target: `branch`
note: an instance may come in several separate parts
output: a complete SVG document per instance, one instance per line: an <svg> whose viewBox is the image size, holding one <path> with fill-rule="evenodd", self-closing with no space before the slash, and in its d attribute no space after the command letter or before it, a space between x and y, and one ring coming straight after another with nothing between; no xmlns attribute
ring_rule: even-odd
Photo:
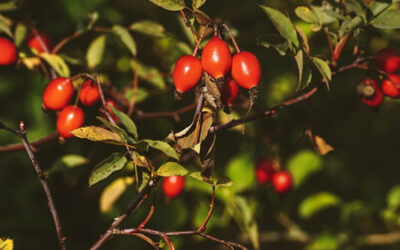
<svg viewBox="0 0 400 250"><path fill-rule="evenodd" d="M31 147L37 147L43 144L45 144L58 138L58 133L55 131L50 134L36 140L30 143ZM15 151L23 150L25 149L24 144L20 143L22 144L13 144L2 146L0 148L0 153L10 152Z"/></svg>
<svg viewBox="0 0 400 250"><path fill-rule="evenodd" d="M26 131L24 127L24 123L21 121L19 126L19 130L15 130L9 127L0 121L0 129L4 129L16 135L20 138L27 153L28 154L43 188L48 201L48 205L55 225L59 243L62 250L66 250L65 243L65 237L63 234L60 222L50 190L44 175L34 154L32 150L32 147L29 143L26 136Z"/></svg>

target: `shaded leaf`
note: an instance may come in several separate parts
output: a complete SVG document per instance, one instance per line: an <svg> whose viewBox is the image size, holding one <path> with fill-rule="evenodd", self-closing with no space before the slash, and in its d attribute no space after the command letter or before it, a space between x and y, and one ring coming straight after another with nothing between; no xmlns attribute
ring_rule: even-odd
<svg viewBox="0 0 400 250"><path fill-rule="evenodd" d="M13 240L8 238L0 238L0 249L3 250L13 250L14 244Z"/></svg>
<svg viewBox="0 0 400 250"><path fill-rule="evenodd" d="M69 77L70 75L70 70L68 66L65 62L63 58L55 54L51 54L43 52L38 55L45 60L57 73L60 76L65 77Z"/></svg>
<svg viewBox="0 0 400 250"><path fill-rule="evenodd" d="M178 163L174 162L167 162L160 166L157 171L157 175L160 176L166 177L169 176L173 176L177 175L182 176L186 175L189 172L183 166Z"/></svg>
<svg viewBox="0 0 400 250"><path fill-rule="evenodd" d="M190 176L211 186L228 187L232 186L233 183L229 177L220 177L212 176L211 178L207 178L203 177L201 171L191 172Z"/></svg>
<svg viewBox="0 0 400 250"><path fill-rule="evenodd" d="M117 117L119 120L129 133L133 135L135 139L138 139L138 133L137 128L135 124L129 116L128 116L124 113L120 111L116 108L110 105L110 107L112 111Z"/></svg>
<svg viewBox="0 0 400 250"><path fill-rule="evenodd" d="M150 83L154 86L158 88L163 89L167 86L166 85L164 78L162 74L157 68L145 65L137 60L133 59L132 58L131 63L131 64L133 71L137 71L138 74L140 78Z"/></svg>
<svg viewBox="0 0 400 250"><path fill-rule="evenodd" d="M310 53L310 48L307 36L304 31L300 26L295 26L297 32L301 39L304 51L305 51L307 55L308 54Z"/></svg>
<svg viewBox="0 0 400 250"><path fill-rule="evenodd" d="M131 35L127 29L119 25L116 25L112 27L112 29L113 33L117 35L124 44L130 51L133 56L136 56L137 52L137 48L136 43Z"/></svg>
<svg viewBox="0 0 400 250"><path fill-rule="evenodd" d="M94 69L96 66L100 64L103 58L106 42L106 37L105 35L101 35L92 41L86 53L86 59L88 66L90 69Z"/></svg>
<svg viewBox="0 0 400 250"><path fill-rule="evenodd" d="M197 9L201 7L207 0L192 0L192 7L195 9Z"/></svg>
<svg viewBox="0 0 400 250"><path fill-rule="evenodd" d="M0 3L0 12L5 12L12 11L18 9L18 1L16 0L10 0L12 1L4 2Z"/></svg>
<svg viewBox="0 0 400 250"><path fill-rule="evenodd" d="M298 212L301 218L307 219L311 217L315 214L329 207L336 206L338 206L341 202L339 198L335 195L331 193L325 192L321 192L316 194L309 196L301 202L301 203L298 210Z"/></svg>
<svg viewBox="0 0 400 250"><path fill-rule="evenodd" d="M47 174L49 174L65 169L69 168L73 168L81 166L87 163L88 161L86 158L80 155L72 154L68 154L63 156L52 165L47 172Z"/></svg>
<svg viewBox="0 0 400 250"><path fill-rule="evenodd" d="M19 47L25 39L26 37L27 32L27 28L24 24L20 23L18 23L15 28L14 37L14 41L17 47Z"/></svg>
<svg viewBox="0 0 400 250"><path fill-rule="evenodd" d="M288 41L293 44L296 49L299 47L299 42L295 28L293 24L289 18L281 12L278 10L265 6L260 6L268 16L281 35L283 37Z"/></svg>
<svg viewBox="0 0 400 250"><path fill-rule="evenodd" d="M111 175L114 172L122 169L125 165L127 161L127 158L126 158L124 153L114 152L104 160L95 166L90 175L89 180L89 186L91 186L104 179Z"/></svg>
<svg viewBox="0 0 400 250"><path fill-rule="evenodd" d="M312 240L312 242L306 246L305 250L335 250L340 249L339 243L337 239L334 236L330 235L320 235Z"/></svg>
<svg viewBox="0 0 400 250"><path fill-rule="evenodd" d="M292 175L294 180L294 185L297 187L301 185L309 176L321 170L322 168L322 158L314 152L310 150L303 150L292 156L287 163L288 169Z"/></svg>
<svg viewBox="0 0 400 250"><path fill-rule="evenodd" d="M148 0L158 6L163 8L167 10L173 11L177 11L183 9L185 6L184 0Z"/></svg>
<svg viewBox="0 0 400 250"><path fill-rule="evenodd" d="M312 60L314 64L318 70L321 74L325 81L325 83L328 89L329 89L329 82L331 81L332 73L330 68L328 62L317 57L312 57Z"/></svg>
<svg viewBox="0 0 400 250"><path fill-rule="evenodd" d="M164 27L160 24L154 21L150 20L144 20L142 21L136 22L130 25L129 28L130 30L142 33L143 34L159 38L166 36Z"/></svg>
<svg viewBox="0 0 400 250"><path fill-rule="evenodd" d="M250 189L250 188L254 187L255 183L256 183L254 173L252 169L255 163L253 158L250 153L242 153L232 158L227 165L226 174L234 183L232 187L235 192L239 192Z"/></svg>
<svg viewBox="0 0 400 250"><path fill-rule="evenodd" d="M141 141L144 142L148 144L148 146L161 151L164 153L168 156L177 160L179 160L179 157L177 153L173 147L167 143L163 141L147 139L145 139Z"/></svg>
<svg viewBox="0 0 400 250"><path fill-rule="evenodd" d="M288 48L289 50L289 45L287 41L282 37L278 35L263 35L258 38L258 44L267 48L273 47L271 48L273 48L282 56L286 55Z"/></svg>
<svg viewBox="0 0 400 250"><path fill-rule="evenodd" d="M4 22L0 19L0 33L2 32L6 33L9 37L13 37L12 30L11 32L10 26L9 26Z"/></svg>
<svg viewBox="0 0 400 250"><path fill-rule="evenodd" d="M112 144L121 145L125 145L125 143L123 139L116 133L106 129L100 127L92 126L86 126L88 127L83 127L73 130L71 133L75 136L79 138L87 139L93 141L99 141Z"/></svg>
<svg viewBox="0 0 400 250"><path fill-rule="evenodd" d="M301 87L303 73L304 59L303 51L301 50L299 50L295 56L294 56L298 70L298 89L300 89L300 85Z"/></svg>
<svg viewBox="0 0 400 250"><path fill-rule="evenodd" d="M107 186L104 189L101 194L99 202L100 202L100 211L103 213L110 211L114 204L118 199L125 191L134 181L134 178L130 177L123 177L115 180Z"/></svg>
<svg viewBox="0 0 400 250"><path fill-rule="evenodd" d="M400 27L400 10L396 9L387 9L374 19L371 22L372 25L377 28L384 29L399 29Z"/></svg>

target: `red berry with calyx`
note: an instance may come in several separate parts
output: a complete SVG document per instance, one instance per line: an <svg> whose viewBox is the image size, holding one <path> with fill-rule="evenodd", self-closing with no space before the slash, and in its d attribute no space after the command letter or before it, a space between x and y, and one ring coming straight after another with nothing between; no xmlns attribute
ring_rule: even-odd
<svg viewBox="0 0 400 250"><path fill-rule="evenodd" d="M232 106L233 102L236 98L238 95L239 91L239 87L237 83L233 78L229 77L227 77L227 79L221 90L221 94L222 100L227 107L228 107Z"/></svg>
<svg viewBox="0 0 400 250"><path fill-rule="evenodd" d="M64 138L68 138L73 137L72 130L79 128L83 125L84 119L84 114L81 108L78 107L73 105L69 105L64 108L60 113L57 119L57 129L60 136Z"/></svg>
<svg viewBox="0 0 400 250"><path fill-rule="evenodd" d="M79 98L82 104L86 106L91 106L97 102L98 102L100 98L100 93L97 84L91 80L86 80L82 85L79 95Z"/></svg>
<svg viewBox="0 0 400 250"><path fill-rule="evenodd" d="M232 76L242 88L251 89L258 86L259 82L261 78L261 67L259 61L255 55L251 53L246 51L242 51L234 55L232 62L232 67L231 72Z"/></svg>
<svg viewBox="0 0 400 250"><path fill-rule="evenodd" d="M183 191L184 185L185 184L184 177L180 176L168 176L170 177L165 177L162 184L162 188L164 193L167 197L172 198L176 197Z"/></svg>
<svg viewBox="0 0 400 250"><path fill-rule="evenodd" d="M32 32L28 35L28 39L27 43L28 47L29 47L36 50L39 53L45 52L49 52L51 48L51 42L48 36L43 32Z"/></svg>
<svg viewBox="0 0 400 250"><path fill-rule="evenodd" d="M382 91L385 95L390 97L392 98L396 98L400 97L400 76L396 74L390 74L382 83Z"/></svg>
<svg viewBox="0 0 400 250"><path fill-rule="evenodd" d="M16 46L12 42L5 38L1 37L0 38L0 65L8 65L12 64L16 61L17 55L17 50Z"/></svg>
<svg viewBox="0 0 400 250"><path fill-rule="evenodd" d="M272 178L274 171L274 163L271 159L265 158L263 159L262 159L256 164L255 171L256 178L259 184L265 184L269 182Z"/></svg>
<svg viewBox="0 0 400 250"><path fill-rule="evenodd" d="M384 98L383 92L382 91L376 80L368 78L367 78L363 80L363 81L358 87L358 91L364 104L372 108L380 106L383 102Z"/></svg>
<svg viewBox="0 0 400 250"><path fill-rule="evenodd" d="M72 84L69 78L58 77L50 82L47 86L43 94L42 100L43 104L46 109L54 110L58 110L64 108L70 101L73 95L74 89Z"/></svg>
<svg viewBox="0 0 400 250"><path fill-rule="evenodd" d="M375 53L374 60L374 66L378 68L379 69L383 70L390 74L394 73L400 69L400 52L394 49L390 48L384 48Z"/></svg>
<svg viewBox="0 0 400 250"><path fill-rule="evenodd" d="M218 81L216 82L223 82L226 74L230 70L232 62L232 58L231 53L229 47L225 41L221 39L217 36L213 36L203 49L201 57L201 63L204 70L206 72L212 77Z"/></svg>
<svg viewBox="0 0 400 250"><path fill-rule="evenodd" d="M188 91L194 87L200 79L203 73L203 69L200 61L197 57L190 55L185 55L180 57L176 63L173 72L173 81L177 92L182 94Z"/></svg>
<svg viewBox="0 0 400 250"><path fill-rule="evenodd" d="M292 187L293 183L291 175L288 171L281 170L281 171L276 172L272 177L272 183L274 188L277 193L281 194L286 192Z"/></svg>

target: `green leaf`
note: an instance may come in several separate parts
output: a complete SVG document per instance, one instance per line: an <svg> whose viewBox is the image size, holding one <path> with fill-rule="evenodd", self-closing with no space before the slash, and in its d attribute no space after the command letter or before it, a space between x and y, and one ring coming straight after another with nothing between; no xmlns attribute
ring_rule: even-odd
<svg viewBox="0 0 400 250"><path fill-rule="evenodd" d="M236 156L228 163L226 171L226 175L234 182L233 188L235 192L240 192L249 189L255 185L255 178L253 169L252 169L254 165L254 161L253 157L251 157L250 153L243 153Z"/></svg>
<svg viewBox="0 0 400 250"><path fill-rule="evenodd" d="M68 66L65 62L63 58L55 54L44 53L40 53L39 56L45 60L57 73L60 76L65 77L69 77L70 75L70 70Z"/></svg>
<svg viewBox="0 0 400 250"><path fill-rule="evenodd" d="M303 51L301 50L300 49L294 57L298 68L298 89L300 89L300 85L301 87L303 73L304 59Z"/></svg>
<svg viewBox="0 0 400 250"><path fill-rule="evenodd" d="M9 25L7 25L7 23L1 18L1 14L0 16L0 33L2 32L6 33L9 37L13 37L13 35Z"/></svg>
<svg viewBox="0 0 400 250"><path fill-rule="evenodd" d="M103 118L97 116L96 118L104 124L104 125L115 133L119 135L124 141L125 142L129 141L129 137L125 130L124 130L118 126L109 122Z"/></svg>
<svg viewBox="0 0 400 250"><path fill-rule="evenodd" d="M49 169L46 174L49 174L60 171L65 169L78 167L88 163L88 160L84 157L80 155L72 154L68 154L63 156L53 164L52 165Z"/></svg>
<svg viewBox="0 0 400 250"><path fill-rule="evenodd" d="M360 27L364 24L364 21L362 17L358 16L355 17L351 19L346 19L342 24L339 31L340 36L344 37L346 35L352 32L356 29Z"/></svg>
<svg viewBox="0 0 400 250"><path fill-rule="evenodd" d="M329 82L331 81L332 73L330 68L328 62L317 57L312 57L312 60L314 64L318 70L321 74L325 81L325 83L328 89L329 89Z"/></svg>
<svg viewBox="0 0 400 250"><path fill-rule="evenodd" d="M400 29L400 10L396 9L387 9L374 19L371 22L372 25L377 28L384 29Z"/></svg>
<svg viewBox="0 0 400 250"><path fill-rule="evenodd" d="M318 154L313 151L309 150L303 150L292 156L287 163L288 169L292 175L294 180L294 185L297 187L301 185L308 177L322 169L322 158Z"/></svg>
<svg viewBox="0 0 400 250"><path fill-rule="evenodd" d="M147 139L145 139L139 142L144 142L148 144L148 146L161 151L167 155L168 156L177 160L179 160L179 157L177 153L173 147L167 143L163 141Z"/></svg>
<svg viewBox="0 0 400 250"><path fill-rule="evenodd" d="M185 6L184 0L148 0L158 6L163 8L167 10L174 11L178 11L184 8Z"/></svg>
<svg viewBox="0 0 400 250"><path fill-rule="evenodd" d="M111 183L105 187L101 194L99 201L100 212L104 213L109 212L112 208L115 203L121 196L130 185L134 182L134 178L130 177L122 177L115 180Z"/></svg>
<svg viewBox="0 0 400 250"><path fill-rule="evenodd" d="M389 208L395 210L397 210L400 206L400 185L395 185L397 186L392 187L388 194L387 195L387 203Z"/></svg>
<svg viewBox="0 0 400 250"><path fill-rule="evenodd" d="M103 58L106 42L106 37L105 35L101 35L94 40L93 40L89 46L89 47L86 54L86 59L89 69L93 69L100 64Z"/></svg>
<svg viewBox="0 0 400 250"><path fill-rule="evenodd" d="M131 25L130 25L129 29L140 33L158 38L166 36L164 27L160 24L156 22L149 20L144 20L142 21L136 22Z"/></svg>
<svg viewBox="0 0 400 250"><path fill-rule="evenodd" d="M225 187L229 187L233 184L230 178L228 177L221 177L211 176L211 178L207 178L203 177L200 171L195 171L197 172L193 172L189 175L193 178L207 184L208 185L212 186Z"/></svg>
<svg viewBox="0 0 400 250"><path fill-rule="evenodd" d="M302 201L299 207L298 212L300 216L301 217L305 219L311 218L313 215L329 207L338 206L341 202L339 198L335 195L331 193L325 192L322 192L315 194L307 197L307 198Z"/></svg>
<svg viewBox="0 0 400 250"><path fill-rule="evenodd" d="M112 29L113 33L117 35L124 44L130 51L133 56L136 56L137 52L137 50L136 43L131 35L127 29L119 25L116 25L112 27Z"/></svg>
<svg viewBox="0 0 400 250"><path fill-rule="evenodd" d="M174 162L169 162L165 163L158 168L157 173L158 176L162 176L166 177L169 176L173 176L177 175L182 176L186 175L189 172L183 166L178 163Z"/></svg>
<svg viewBox="0 0 400 250"><path fill-rule="evenodd" d="M287 41L282 37L278 35L264 35L262 36L261 36L257 39L259 44L260 45L265 47L268 48L272 47L273 48L282 56L286 55L288 48L289 50L289 45Z"/></svg>
<svg viewBox="0 0 400 250"><path fill-rule="evenodd" d="M19 47L25 39L26 37L27 32L27 28L24 24L20 23L19 22L16 26L14 34L15 39L14 40L15 43L17 47Z"/></svg>
<svg viewBox="0 0 400 250"><path fill-rule="evenodd" d="M315 15L313 11L309 8L305 6L300 6L295 8L295 13L299 18L308 23L315 24L319 24L319 20L318 19Z"/></svg>
<svg viewBox="0 0 400 250"><path fill-rule="evenodd" d="M163 89L166 87L166 83L163 76L157 68L145 65L137 60L132 59L131 61L131 65L133 70L138 72L139 77L144 80L150 83L154 86L158 88Z"/></svg>
<svg viewBox="0 0 400 250"><path fill-rule="evenodd" d="M17 0L13 0L11 1L0 3L0 12L5 12L12 11L18 9L18 2Z"/></svg>
<svg viewBox="0 0 400 250"><path fill-rule="evenodd" d="M91 126L86 126L88 127L83 127L73 130L71 133L75 136L79 138L87 139L93 141L97 141L118 145L125 145L125 141L116 133L101 127Z"/></svg>
<svg viewBox="0 0 400 250"><path fill-rule="evenodd" d="M124 153L114 152L104 160L99 163L95 167L92 171L89 178L89 186L91 186L104 179L111 175L114 172L122 169L125 165L127 161L127 158L126 158Z"/></svg>
<svg viewBox="0 0 400 250"><path fill-rule="evenodd" d="M135 139L138 139L138 133L137 128L135 124L130 117L125 114L114 107L110 105L109 107L111 108L112 112L116 115L119 120L127 130L129 133L133 135Z"/></svg>
<svg viewBox="0 0 400 250"><path fill-rule="evenodd" d="M308 245L306 246L305 250L335 250L340 249L338 240L333 236L331 235L321 235L312 240L312 242Z"/></svg>
<svg viewBox="0 0 400 250"><path fill-rule="evenodd" d="M294 45L295 49L291 49L294 51L299 47L299 42L295 28L293 24L289 18L281 12L278 10L265 6L259 6L261 7L271 20L274 25L277 29L281 36L285 38L289 43Z"/></svg>
<svg viewBox="0 0 400 250"><path fill-rule="evenodd" d="M201 7L207 0L192 0L192 7L195 9L197 9Z"/></svg>

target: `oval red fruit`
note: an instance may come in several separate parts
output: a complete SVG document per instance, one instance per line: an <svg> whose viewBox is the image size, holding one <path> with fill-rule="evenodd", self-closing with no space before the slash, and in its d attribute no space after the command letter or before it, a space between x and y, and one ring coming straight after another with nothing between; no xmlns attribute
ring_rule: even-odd
<svg viewBox="0 0 400 250"><path fill-rule="evenodd" d="M183 190L185 181L184 182L184 177L180 176L168 176L170 177L165 177L162 184L162 188L165 195L170 198L173 198L179 195L182 191Z"/></svg>
<svg viewBox="0 0 400 250"><path fill-rule="evenodd" d="M292 186L292 179L291 175L288 171L284 171L283 170L276 172L272 177L272 183L274 188L277 193L281 194L287 192Z"/></svg>
<svg viewBox="0 0 400 250"><path fill-rule="evenodd" d="M173 80L176 90L181 94L186 92L194 87L200 79L202 75L203 71L201 63L199 59L194 56L189 55L185 55L180 57L176 63L173 72Z"/></svg>
<svg viewBox="0 0 400 250"><path fill-rule="evenodd" d="M390 74L388 78L385 79L382 83L382 92L387 96L388 96L392 98L396 98L400 97L400 76L396 74Z"/></svg>
<svg viewBox="0 0 400 250"><path fill-rule="evenodd" d="M216 36L213 36L203 49L201 57L201 63L204 70L206 72L212 77L217 80L224 77L230 69L232 62L232 58L231 53L229 47L225 41Z"/></svg>
<svg viewBox="0 0 400 250"><path fill-rule="evenodd" d="M42 100L43 102L44 107L51 110L58 110L64 108L70 101L73 95L74 89L70 79L61 77L60 77L51 81L47 86L43 94Z"/></svg>
<svg viewBox="0 0 400 250"><path fill-rule="evenodd" d="M97 84L91 80L86 80L82 85L79 95L79 98L82 104L86 106L90 106L96 103L100 98L100 93Z"/></svg>
<svg viewBox="0 0 400 250"><path fill-rule="evenodd" d="M364 104L370 107L376 107L380 106L383 102L384 98L383 93L378 84L376 80L368 78L367 78L363 80L363 82L359 85L358 90L359 88L359 93Z"/></svg>
<svg viewBox="0 0 400 250"><path fill-rule="evenodd" d="M232 61L232 67L231 72L232 76L242 88L248 89L252 89L258 85L261 78L261 67L259 62L256 56L251 53L246 51L242 51L242 52L235 54Z"/></svg>
<svg viewBox="0 0 400 250"><path fill-rule="evenodd" d="M12 64L16 61L17 55L17 50L16 46L12 42L5 38L1 37L0 38L0 65L8 65Z"/></svg>
<svg viewBox="0 0 400 250"><path fill-rule="evenodd" d="M221 90L221 94L222 100L226 106L232 106L233 102L236 98L239 92L239 87L237 83L233 78L229 77L227 77L227 79L222 89Z"/></svg>
<svg viewBox="0 0 400 250"><path fill-rule="evenodd" d="M29 47L36 50L38 53L47 52L51 49L51 43L49 38L46 33L40 32L33 33L35 32L33 32L28 35L28 39L27 43L28 47Z"/></svg>
<svg viewBox="0 0 400 250"><path fill-rule="evenodd" d="M114 121L118 122L118 118L112 110L111 110L110 106L111 106L119 110L121 110L121 108L111 99L107 99L106 102L107 109L108 111L111 115Z"/></svg>
<svg viewBox="0 0 400 250"><path fill-rule="evenodd" d="M390 74L395 72L399 70L400 68L400 52L394 49L390 48L384 48L375 53L374 60L374 66L380 69L385 71Z"/></svg>
<svg viewBox="0 0 400 250"><path fill-rule="evenodd" d="M78 107L73 105L69 105L64 108L60 113L57 119L57 129L60 136L64 138L68 138L73 137L72 130L79 128L83 125L84 119L84 114L82 110Z"/></svg>
<svg viewBox="0 0 400 250"><path fill-rule="evenodd" d="M263 158L265 159L262 159L256 164L255 171L257 181L261 184L265 184L269 182L271 179L273 175L274 169L274 165L273 161L267 158Z"/></svg>

